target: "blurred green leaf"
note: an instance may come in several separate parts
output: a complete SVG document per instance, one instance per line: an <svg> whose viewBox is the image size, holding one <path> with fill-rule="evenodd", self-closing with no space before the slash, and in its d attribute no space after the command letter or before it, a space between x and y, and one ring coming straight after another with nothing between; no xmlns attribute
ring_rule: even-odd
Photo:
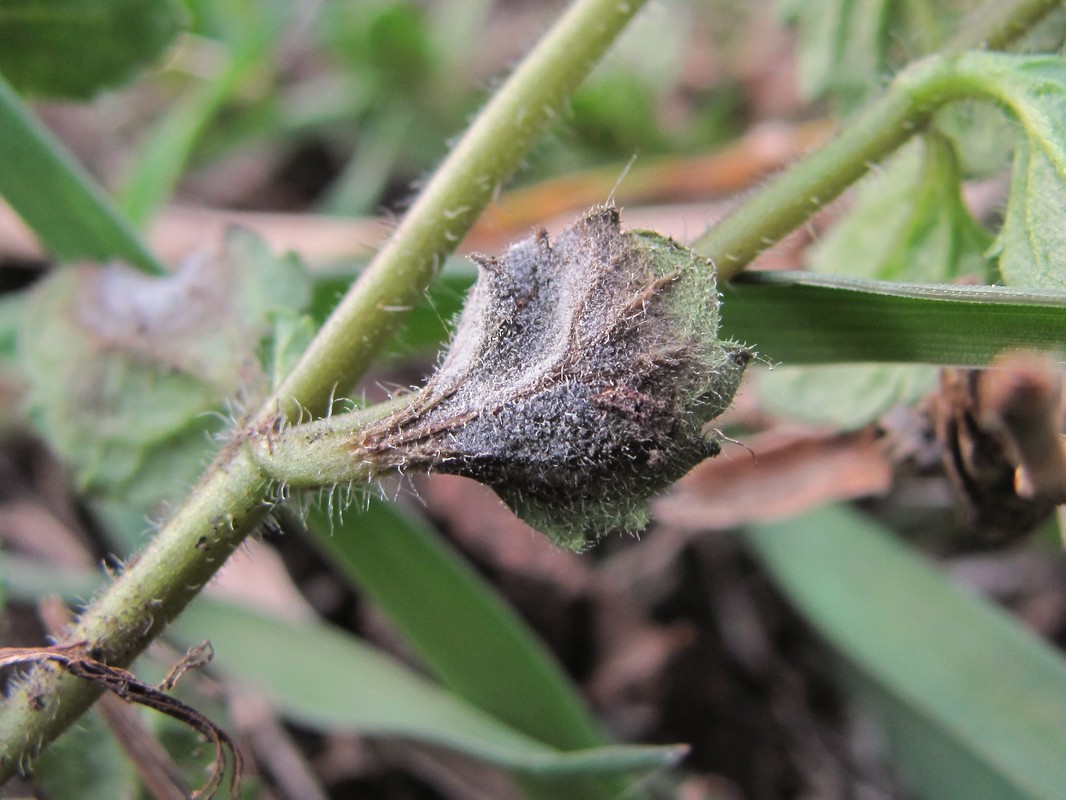
<svg viewBox="0 0 1066 800"><path fill-rule="evenodd" d="M309 280L293 258L275 259L262 242L247 232L233 231L219 257L193 259L174 276L153 279L117 266L105 269L85 267L57 272L37 287L30 298L20 338L21 359L29 381L29 402L37 424L54 449L72 465L76 481L87 492L120 499L148 511L163 499L177 500L200 472L211 445L208 435L223 428L222 402L244 392L245 396L266 393L267 381L255 356L277 310L305 306L310 296Z"/></svg>
<svg viewBox="0 0 1066 800"><path fill-rule="evenodd" d="M1004 282L1013 286L1066 290L1066 171L1063 166L1054 164L1043 149L1024 142L1016 151L1007 215L996 243L996 252L999 256L999 269Z"/></svg>
<svg viewBox="0 0 1066 800"><path fill-rule="evenodd" d="M972 63L971 71L980 80L983 90L1011 111L1025 132L1026 142L1016 149L1007 215L996 244L1000 273L1005 282L1015 286L1060 289L1066 286L1066 273L1059 265L1066 250L1062 221L1066 203L1066 104L1066 60L1060 56L1014 56L990 53L978 53L961 56Z"/></svg>
<svg viewBox="0 0 1066 800"><path fill-rule="evenodd" d="M785 20L796 25L799 31L798 65L800 91L809 99L821 96L832 90L848 94L868 91L871 85L876 85L885 65L887 37L886 22L892 0L780 0L779 9Z"/></svg>
<svg viewBox="0 0 1066 800"><path fill-rule="evenodd" d="M314 621L292 622L269 618L241 607L200 599L193 603L169 629L169 633L187 645L196 643L209 633L216 655L214 664L249 687L265 692L283 714L304 725L320 729L353 731L371 735L397 736L444 746L519 773L554 779L580 775L618 775L640 772L675 763L686 749L673 746L654 747L614 746L563 753L513 729L436 686L348 634Z"/></svg>
<svg viewBox="0 0 1066 800"><path fill-rule="evenodd" d="M432 71L439 59L433 38L427 26L428 12L420 5L404 0L342 0L330 4L324 9L319 21L323 43L352 70L365 75L380 87L383 98L396 94L414 95L422 92L433 79Z"/></svg>
<svg viewBox="0 0 1066 800"><path fill-rule="evenodd" d="M61 260L93 259L99 262L118 257L148 274L163 274L165 270L147 249L132 227L92 178L35 118L0 75L0 193L33 230L47 249Z"/></svg>
<svg viewBox="0 0 1066 800"><path fill-rule="evenodd" d="M390 503L370 497L362 509L349 508L340 519L331 519L319 506L312 509L306 522L317 546L381 607L434 674L457 694L515 728L564 750L602 745L604 735L593 722L567 676L512 609L448 546L416 519Z"/></svg>
<svg viewBox="0 0 1066 800"><path fill-rule="evenodd" d="M349 508L340 520L329 517L319 506L311 509L306 524L317 546L362 590L374 600L433 674L453 693L514 729L566 752L597 747L606 741L568 677L513 610L475 572L434 533L392 504L370 497L362 509ZM612 798L625 789L624 784L586 782L569 786L570 797Z"/></svg>
<svg viewBox="0 0 1066 800"><path fill-rule="evenodd" d="M1062 122L1066 117L1066 59L1056 55L1023 56L981 52L964 54L959 58L970 62L971 74L980 76L983 90L1007 107L1020 122L1032 146L1043 150L1060 175L1066 172L1066 130Z"/></svg>
<svg viewBox="0 0 1066 800"><path fill-rule="evenodd" d="M977 277L983 282L988 272L984 254L993 238L975 222L964 205L960 193L960 176L953 145L943 136L931 133L905 147L883 170L872 173L859 184L855 203L846 216L806 252L806 266L816 272L886 280L939 283L950 283L963 276Z"/></svg>
<svg viewBox="0 0 1066 800"><path fill-rule="evenodd" d="M935 129L951 140L954 144L962 175L968 179L986 180L1000 177L1009 166L1018 140L1016 124L1001 106L972 100L953 103L939 111L934 118Z"/></svg>
<svg viewBox="0 0 1066 800"><path fill-rule="evenodd" d="M242 30L241 38L229 47L224 63L211 78L190 92L171 108L153 128L146 143L130 165L126 182L119 192L121 204L135 225L143 226L170 196L182 173L197 142L213 119L249 79L262 72L264 63L269 63L269 51L288 17L278 14L265 14L256 19L256 25Z"/></svg>
<svg viewBox="0 0 1066 800"><path fill-rule="evenodd" d="M182 5L176 0L6 0L0 7L0 70L20 92L75 98L88 98L102 88L113 87L131 78L137 70L158 57L177 32L182 22Z"/></svg>
<svg viewBox="0 0 1066 800"><path fill-rule="evenodd" d="M397 166L417 117L405 103L393 108L360 126L360 141L355 153L328 189L326 196L319 205L321 210L329 214L355 216L375 213L389 180L396 174Z"/></svg>
<svg viewBox="0 0 1066 800"><path fill-rule="evenodd" d="M828 507L782 523L757 526L745 538L792 604L811 622L841 658L888 733L893 757L921 797L937 800L952 797L970 800L1058 799L1066 782L1066 761L1062 757L1062 742L1066 741L1066 664L1061 655L1000 609L956 585L893 538L875 522L843 507Z"/></svg>
<svg viewBox="0 0 1066 800"><path fill-rule="evenodd" d="M1059 353L1066 339L1066 293L991 286L929 285L878 281L820 275L815 273L758 271L744 274L722 288L722 335L752 344L764 359L783 364L827 364L857 362L892 362L979 366L988 364L999 352L1018 347Z"/></svg>
<svg viewBox="0 0 1066 800"><path fill-rule="evenodd" d="M264 693L284 715L299 723L316 729L350 731L367 735L400 737L443 746L544 782L537 785L567 787L576 778L635 778L641 773L676 764L688 752L686 746L602 746L564 752L517 731L342 630L314 620L295 622L269 617L237 605L199 597L168 627L167 636L187 648L209 636L216 654L212 664L247 687ZM29 603L55 592L72 601L82 600L102 584L102 574L43 565L31 559L5 556L0 557L0 584L8 595ZM573 795L558 793L550 796L565 798Z"/></svg>
<svg viewBox="0 0 1066 800"><path fill-rule="evenodd" d="M774 413L799 419L809 424L831 426L846 431L860 428L879 418L894 407L910 405L924 397L936 387L936 368L918 365L890 366L878 364L845 364L814 367L778 367L755 374L760 406Z"/></svg>
<svg viewBox="0 0 1066 800"><path fill-rule="evenodd" d="M466 295L476 278L476 269L467 258L452 257L447 260L440 274L420 300L409 313L402 328L391 341L384 357L403 357L435 351L448 341L452 324L460 312ZM309 312L318 325L323 322L347 289L356 278L364 264L347 266L328 273L316 273L313 294Z"/></svg>
<svg viewBox="0 0 1066 800"><path fill-rule="evenodd" d="M134 798L139 796L140 782L132 763L98 712L91 710L61 736L33 762L34 782L48 800L115 800L119 798Z"/></svg>
<svg viewBox="0 0 1066 800"><path fill-rule="evenodd" d="M266 351L263 363L272 389L279 385L307 348L317 331L317 327L309 315L292 309L280 309L272 314L273 332L264 343Z"/></svg>

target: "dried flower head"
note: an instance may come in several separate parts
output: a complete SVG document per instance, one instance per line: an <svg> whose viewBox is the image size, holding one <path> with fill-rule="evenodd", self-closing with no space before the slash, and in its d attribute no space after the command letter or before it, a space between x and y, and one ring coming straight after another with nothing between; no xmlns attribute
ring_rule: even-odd
<svg viewBox="0 0 1066 800"><path fill-rule="evenodd" d="M718 299L712 265L671 240L646 231L622 232L615 207L594 207L552 242L544 230L512 246L502 258L476 256L480 271L442 365L412 401L358 431L349 439L350 455L377 472L414 469L466 475L491 486L518 515L565 548L580 549L608 530L638 530L648 522L645 501L706 457L718 454L721 445L705 425L729 406L751 353L742 347L718 340Z"/></svg>

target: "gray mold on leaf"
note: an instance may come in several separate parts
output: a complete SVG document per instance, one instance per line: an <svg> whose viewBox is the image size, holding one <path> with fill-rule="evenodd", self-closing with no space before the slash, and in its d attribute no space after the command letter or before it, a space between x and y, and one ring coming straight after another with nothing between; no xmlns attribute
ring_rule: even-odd
<svg viewBox="0 0 1066 800"><path fill-rule="evenodd" d="M57 271L33 290L19 337L22 362L26 370L30 411L41 433L70 466L81 489L95 497L116 500L149 513L156 513L160 503L177 501L201 471L213 446L210 436L224 427L223 400L258 398L269 389L256 353L279 313L292 312L310 302L310 280L295 258L274 258L266 244L250 232L233 229L218 253L193 256L174 273L164 277L148 277L118 263L105 267L85 263Z"/></svg>
<svg viewBox="0 0 1066 800"><path fill-rule="evenodd" d="M622 232L614 207L595 207L552 242L544 230L512 246L502 258L476 257L481 271L440 368L411 404L361 431L356 445L379 469L414 469L466 475L492 486L517 514L562 546L579 550L607 530L638 530L648 522L644 501L721 448L705 425L729 406L751 353L733 343L718 341L718 297L711 265L674 242L651 232Z"/></svg>

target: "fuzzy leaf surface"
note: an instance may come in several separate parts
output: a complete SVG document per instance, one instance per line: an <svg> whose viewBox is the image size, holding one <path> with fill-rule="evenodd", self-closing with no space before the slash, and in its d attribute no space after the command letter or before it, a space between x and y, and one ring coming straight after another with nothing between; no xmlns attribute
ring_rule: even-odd
<svg viewBox="0 0 1066 800"><path fill-rule="evenodd" d="M275 259L258 239L244 232L233 233L220 257L192 259L174 276L153 279L119 265L102 268L86 265L56 272L32 293L20 338L22 362L28 376L31 413L48 442L73 466L75 480L89 493L125 501L146 511L165 499L177 499L200 472L210 447L209 435L223 428L222 401L265 392L267 380L256 356L262 338L271 330L271 315L278 310L306 305L311 292L303 269L292 258Z"/></svg>
<svg viewBox="0 0 1066 800"><path fill-rule="evenodd" d="M1015 157L1007 214L996 243L1001 277L1008 284L1014 286L1066 290L1066 173L1054 163L1044 150L1027 142L1019 147Z"/></svg>

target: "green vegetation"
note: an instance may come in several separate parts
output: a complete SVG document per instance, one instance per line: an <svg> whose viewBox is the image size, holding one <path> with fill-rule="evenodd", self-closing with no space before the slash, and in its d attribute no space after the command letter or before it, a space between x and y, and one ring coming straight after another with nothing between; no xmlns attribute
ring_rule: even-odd
<svg viewBox="0 0 1066 800"><path fill-rule="evenodd" d="M694 10L678 2L650 16L642 37L621 34L643 3L575 0L488 98L459 139L451 138L480 102L469 56L487 31L493 3L336 2L303 19L288 3L22 0L0 5L0 194L31 228L56 266L50 275L0 306L0 376L16 379L30 413L4 412L6 429L35 429L68 465L72 486L124 565L107 579L87 569L58 570L7 553L0 564L6 602L32 602L49 593L87 601L69 635L105 663L129 667L159 635L184 648L211 638L220 675L268 695L280 714L308 729L395 736L438 746L506 770L530 798L665 795L685 745L618 744L594 716L555 658L502 597L428 523L377 497L336 513L362 474L304 468L299 484L324 487L326 498L300 498L264 453L283 435L289 460L331 423L364 440L396 405L333 416L335 402L389 354L432 351L475 271L448 258L527 160L530 178L624 163L635 148L653 162L710 148L738 134L737 87L727 85L670 128L651 111L679 70L679 56L664 52L637 70L628 63L643 49L678 50L648 37L681 37ZM632 329L655 338L648 362L729 370L721 381L683 375L684 435L684 467L719 447L692 443L733 393L747 357L730 360L737 341L778 367L755 381L765 409L843 431L868 427L890 408L931 393L940 366L984 367L1020 347L1061 359L1066 339L1066 18L1056 2L991 2L959 18L955 3L788 0L779 9L798 31L798 78L806 100L837 110L839 134L748 194L684 251L656 235L638 234L657 258L650 285L622 287L645 304L616 303L620 319L668 297L670 324L685 330L684 352L652 325ZM823 638L847 689L870 706L890 742L893 761L919 797L1055 798L1066 782L1060 753L1066 742L1066 658L985 601L961 590L879 519L833 504L781 522L752 524L740 535L780 591ZM171 273L145 238L184 177L236 152L325 141L344 151L357 129L358 147L314 201L322 216L352 216L389 204L442 157L369 264L354 252L310 271L297 254L279 256L251 231L235 230ZM199 592L270 514L307 539L331 568L387 616L422 672L320 619L281 620ZM99 690L63 671L38 667L12 684L0 710L0 779L9 779L55 739L57 752L91 752L96 771L86 785L63 788L56 755L42 755L39 772L56 796L119 797L139 780L107 735L62 734L91 706ZM151 63L141 82L168 96L113 187L103 189L30 111L44 97L85 98L128 80ZM617 470L549 507L495 460L467 473L498 487L511 504L579 546L608 532L557 516L599 502L594 520L643 518L643 496L667 482ZM854 185L851 203L805 255L804 272L744 271L747 265ZM328 64L302 84L287 84L281 66L294 28L312 39L311 53ZM661 394L604 390L595 401L647 422ZM965 189L975 181L1007 185L1005 214L974 214ZM1026 472L1037 523L1066 497ZM196 49L210 54L208 80L189 70ZM140 537L146 515L163 519L145 546ZM423 469L464 473L442 463L438 446ZM431 406L403 412L436 425ZM670 457L657 441L644 466ZM375 478L409 463L385 458ZM620 349L606 323L595 334ZM96 267L115 258L133 268Z"/></svg>

